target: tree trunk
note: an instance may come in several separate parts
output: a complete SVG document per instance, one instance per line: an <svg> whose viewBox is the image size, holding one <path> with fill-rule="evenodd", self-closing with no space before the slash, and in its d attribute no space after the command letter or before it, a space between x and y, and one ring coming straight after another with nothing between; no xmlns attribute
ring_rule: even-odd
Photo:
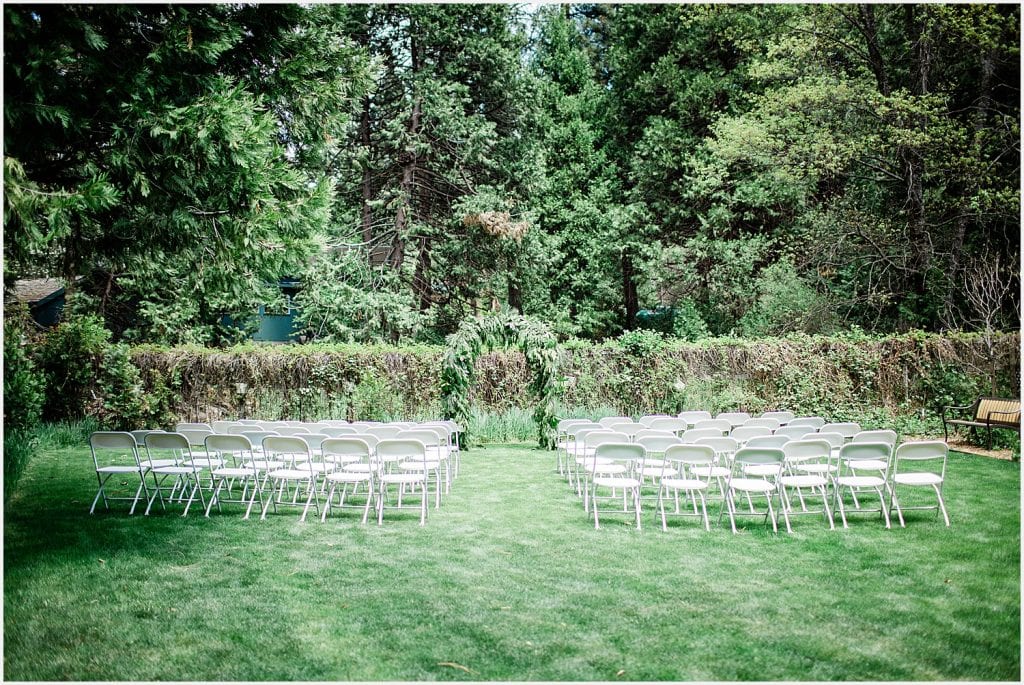
<svg viewBox="0 0 1024 685"><path fill-rule="evenodd" d="M373 198L371 167L367 159L362 168L361 193L361 213L360 220L362 241L367 247L371 266L379 266L383 261L384 255L374 248L373 219L372 209L370 205ZM370 96L363 97L360 125L359 138L366 155L370 154L371 137L370 124Z"/></svg>
<svg viewBox="0 0 1024 685"><path fill-rule="evenodd" d="M636 317L638 310L638 299L634 264L628 249L622 251L621 262L623 281L624 306L625 312L625 329L630 330L636 326Z"/></svg>
<svg viewBox="0 0 1024 685"><path fill-rule="evenodd" d="M930 241L927 235L926 212L923 189L924 159L919 148L912 146L903 146L898 154L902 164L906 199L904 206L907 219L909 247L911 259L911 289L918 297L926 294L926 275L931 262ZM904 9L907 34L912 42L913 64L914 69L912 87L913 94L921 96L928 94L932 56L927 14L930 10L925 6L906 5ZM918 117L917 128L923 128L926 124L923 117Z"/></svg>
<svg viewBox="0 0 1024 685"><path fill-rule="evenodd" d="M430 290L430 272L431 262L430 249L431 247L429 238L423 237L420 241L420 248L413 280L413 285L414 291L417 297L420 311L424 312L428 311L432 302Z"/></svg>
<svg viewBox="0 0 1024 685"><path fill-rule="evenodd" d="M415 180L418 160L414 142L419 131L422 101L419 95L416 80L421 64L417 41L415 37L416 26L412 22L410 26L411 84L413 95L413 106L408 125L408 145L405 151L400 190L401 200L396 213L395 228L390 264L396 270L400 268L404 258L405 237L408 231L414 209Z"/></svg>
<svg viewBox="0 0 1024 685"><path fill-rule="evenodd" d="M859 28L864 36L869 58L869 65L875 76L879 91L884 96L890 95L891 89L883 57L879 45L873 4L861 4L859 8L861 23Z"/></svg>

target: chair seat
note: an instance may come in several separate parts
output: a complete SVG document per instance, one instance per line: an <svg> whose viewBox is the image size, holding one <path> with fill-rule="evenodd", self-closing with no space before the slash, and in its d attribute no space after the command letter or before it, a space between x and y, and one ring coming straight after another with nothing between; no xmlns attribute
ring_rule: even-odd
<svg viewBox="0 0 1024 685"><path fill-rule="evenodd" d="M593 479L594 484L605 487L618 488L640 488L640 482L636 478L624 477L610 477L600 476Z"/></svg>
<svg viewBox="0 0 1024 685"><path fill-rule="evenodd" d="M314 475L309 469L278 469L271 471L267 474L269 478L277 480L308 480Z"/></svg>
<svg viewBox="0 0 1024 685"><path fill-rule="evenodd" d="M138 473L140 469L135 466L123 465L125 466L116 465L111 466L106 466L95 469L101 473Z"/></svg>
<svg viewBox="0 0 1024 685"><path fill-rule="evenodd" d="M391 473L382 475L379 480L383 483L402 484L412 484L424 482L425 478L422 471L418 473Z"/></svg>
<svg viewBox="0 0 1024 685"><path fill-rule="evenodd" d="M752 476L758 476L762 477L767 476L776 476L780 474L780 469L778 465L767 464L763 465L752 465L744 467L744 474Z"/></svg>
<svg viewBox="0 0 1024 685"><path fill-rule="evenodd" d="M787 487L824 487L828 482L822 475L806 474L804 475L794 475L782 476L778 481Z"/></svg>
<svg viewBox="0 0 1024 685"><path fill-rule="evenodd" d="M707 489L708 483L704 481L693 479L667 478L661 479L661 485L665 487L680 490L700 490Z"/></svg>
<svg viewBox="0 0 1024 685"><path fill-rule="evenodd" d="M145 468L153 469L174 466L178 465L178 460L174 459L153 459L141 461L141 465Z"/></svg>
<svg viewBox="0 0 1024 685"><path fill-rule="evenodd" d="M223 460L211 458L201 458L199 459L194 459L190 461L183 462L180 466L190 467L194 466L198 468L207 469L215 469L224 465Z"/></svg>
<svg viewBox="0 0 1024 685"><path fill-rule="evenodd" d="M212 475L219 477L230 478L247 478L255 475L253 468L229 467L219 468L212 471Z"/></svg>
<svg viewBox="0 0 1024 685"><path fill-rule="evenodd" d="M591 473L597 475L604 474L608 475L625 473L627 470L626 465L617 463L599 462L596 464L591 464L588 470Z"/></svg>
<svg viewBox="0 0 1024 685"><path fill-rule="evenodd" d="M723 478L728 476L730 472L727 468L719 466L713 466L701 467L691 467L690 470L695 475L706 478Z"/></svg>
<svg viewBox="0 0 1024 685"><path fill-rule="evenodd" d="M815 474L834 473L838 470L836 466L831 464L817 463L813 464L798 464L794 466L796 470L811 474Z"/></svg>
<svg viewBox="0 0 1024 685"><path fill-rule="evenodd" d="M662 477L678 475L672 467L664 468L660 466L646 466L641 469L641 475L644 477Z"/></svg>
<svg viewBox="0 0 1024 685"><path fill-rule="evenodd" d="M326 476L326 480L333 482L343 482L352 483L369 481L371 477L370 471L362 472L350 470L344 470L331 473Z"/></svg>
<svg viewBox="0 0 1024 685"><path fill-rule="evenodd" d="M776 489L775 484L763 479L753 478L733 478L730 484L731 489L747 492L770 492Z"/></svg>
<svg viewBox="0 0 1024 685"><path fill-rule="evenodd" d="M413 460L398 463L398 468L404 471L416 471L433 470L439 468L441 462L429 460L425 462L421 460Z"/></svg>
<svg viewBox="0 0 1024 685"><path fill-rule="evenodd" d="M360 457L353 455L324 455L324 461L328 463L341 464L347 464L361 461Z"/></svg>
<svg viewBox="0 0 1024 685"><path fill-rule="evenodd" d="M253 469L260 471L270 471L282 468L285 462L268 460L254 460L248 463Z"/></svg>
<svg viewBox="0 0 1024 685"><path fill-rule="evenodd" d="M187 467L174 465L175 466L165 466L151 469L151 472L160 475L190 475L195 471L191 466Z"/></svg>
<svg viewBox="0 0 1024 685"><path fill-rule="evenodd" d="M885 480L881 478L872 476L844 476L836 479L838 484L842 486L853 487L881 487L885 485Z"/></svg>
<svg viewBox="0 0 1024 685"><path fill-rule="evenodd" d="M894 475L893 479L895 483L907 485L937 485L943 482L942 477L934 473L904 473Z"/></svg>
<svg viewBox="0 0 1024 685"><path fill-rule="evenodd" d="M863 461L849 462L850 469L856 471L862 470L873 471L885 471L888 467L888 462L881 460L861 460Z"/></svg>

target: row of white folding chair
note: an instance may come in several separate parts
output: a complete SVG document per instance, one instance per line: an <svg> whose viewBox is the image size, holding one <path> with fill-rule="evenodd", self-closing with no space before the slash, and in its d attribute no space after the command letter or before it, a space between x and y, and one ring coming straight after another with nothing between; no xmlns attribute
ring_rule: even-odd
<svg viewBox="0 0 1024 685"><path fill-rule="evenodd" d="M181 433L168 433L161 431L139 431L135 434L97 432L90 440L100 487L89 512L93 512L100 497L106 505L111 498L106 493L106 483L113 474L138 470L140 476L138 490L132 498L131 514L142 496L147 500L146 514L158 499L165 509L164 491L168 494L167 501L185 502L184 516L198 497L208 516L212 504L226 501L220 496L224 486L236 480L242 481L242 499L233 501L245 503L247 489L251 486L246 514L247 518L258 491L265 517L266 509L272 502L263 502L262 491L252 479L263 473L263 483L271 476L283 487L285 480L299 480L313 486L311 478L335 470L330 449L323 449L323 445L335 445L341 440L321 435L281 436L259 432L239 435L206 434L201 454L192 449L194 440ZM258 455L249 437L258 438L262 444L280 445L283 438L294 449L288 469L283 472L276 470L286 463L273 461L270 454ZM443 456L437 434L431 431L410 432L403 438L422 438L432 444L429 448L423 442L426 457L438 462ZM134 462L99 465L96 449L129 450ZM438 506L440 502L441 483L440 468L435 479ZM359 442L369 445L378 441L373 435L364 435ZM312 465L308 468L296 468L295 455L300 455L300 462ZM146 452L145 460L138 453L140 437ZM146 481L147 473L153 477L152 495ZM236 460L230 466L224 458L226 454ZM399 469L406 471L415 470L406 465L398 464ZM172 485L168 490L164 481L173 477ZM210 479L206 488L201 479ZM303 513L303 520L308 512L308 504ZM314 454L321 459L318 467Z"/></svg>

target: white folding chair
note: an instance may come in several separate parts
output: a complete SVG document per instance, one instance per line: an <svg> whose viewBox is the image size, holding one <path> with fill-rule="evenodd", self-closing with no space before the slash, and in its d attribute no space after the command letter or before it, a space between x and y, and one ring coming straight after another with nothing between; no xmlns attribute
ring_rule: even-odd
<svg viewBox="0 0 1024 685"><path fill-rule="evenodd" d="M88 513L93 514L101 497L105 508L109 510L109 501L132 501L129 515L133 515L138 503L143 496L148 500L148 489L146 483L146 468L142 466L135 435L127 432L115 432L100 431L91 433L89 442L98 482L98 490ZM133 496L117 496L108 494L107 482L116 475L118 479L134 473L140 479Z"/></svg>
<svg viewBox="0 0 1024 685"><path fill-rule="evenodd" d="M843 444L839 452L838 472L834 480L834 498L833 511L838 507L844 528L848 528L845 506L843 500L843 491L848 490L856 503L856 511L880 511L887 529L891 527L884 490L888 487L886 479L877 475L864 475L858 472L854 465L858 462L889 462L892 452L891 446L885 443L851 443ZM879 509L862 510L856 495L872 491L879 497Z"/></svg>
<svg viewBox="0 0 1024 685"><path fill-rule="evenodd" d="M272 506L276 515L278 505L287 506L302 507L303 511L299 522L304 522L311 506L315 507L316 515L320 513L317 491L317 478L320 471L312 467L313 455L308 444L303 438L296 435L264 436L262 443L264 459L280 463L280 467L267 471L266 478L270 485L269 496L265 497L261 514L261 520L265 520L268 511ZM304 488L307 493L304 501L298 500ZM291 494L291 502L287 496Z"/></svg>
<svg viewBox="0 0 1024 685"><path fill-rule="evenodd" d="M215 434L227 434L232 433L231 428L246 425L236 421L225 421L221 420L219 421L214 421L210 424L212 429Z"/></svg>
<svg viewBox="0 0 1024 685"><path fill-rule="evenodd" d="M650 414L639 417L637 420L640 423L649 428L652 422L658 419L663 418L674 418L669 415L665 414Z"/></svg>
<svg viewBox="0 0 1024 685"><path fill-rule="evenodd" d="M765 521L771 520L773 532L778 532L776 512L771 500L778 495L777 481L782 471L785 457L782 449L766 447L741 447L733 456L729 479L726 488L725 502L719 516L720 521L723 513L728 512L733 534L737 533L735 519L737 515L765 516ZM736 498L742 492L749 505L749 512L740 512L736 506ZM765 497L766 507L765 512L758 512L753 503L753 496ZM752 476L747 473L755 470L764 475ZM781 509L781 498L778 503Z"/></svg>
<svg viewBox="0 0 1024 685"><path fill-rule="evenodd" d="M149 468L148 472L153 478L153 490L144 513L148 515L155 501L159 499L162 509L167 508L163 492L167 491L167 502L186 502L182 516L186 516L198 493L201 506L205 509L206 502L205 495L201 486L200 477L212 462L209 458L193 459L190 442L185 436L179 433L160 433L154 432L145 436L145 447L148 464L166 464ZM163 486L167 479L173 479L169 489Z"/></svg>
<svg viewBox="0 0 1024 685"><path fill-rule="evenodd" d="M187 430L198 430L202 431L213 432L212 426L208 423L192 422L194 423L184 422L180 422L175 425L174 432L180 433Z"/></svg>
<svg viewBox="0 0 1024 685"><path fill-rule="evenodd" d="M418 458L409 459L398 463L397 468L402 471L411 472L426 469L424 475L428 484L433 480L435 491L435 508L440 508L442 491L449 491L448 469L446 455L442 448L440 436L435 431L427 428L401 430L394 439L415 441L423 445L425 453L422 459Z"/></svg>
<svg viewBox="0 0 1024 685"><path fill-rule="evenodd" d="M705 420L711 420L713 417L710 412L702 410L693 410L691 411L683 411L678 414L677 418L687 421L688 427L693 428L697 422Z"/></svg>
<svg viewBox="0 0 1024 685"><path fill-rule="evenodd" d="M635 443L644 446L645 454L641 463L637 466L636 473L641 481L642 487L649 484L657 489L660 479L668 475L675 475L672 465L667 464L664 457L666 451L670 446L683 444L680 438L670 433L663 435L648 435L636 438Z"/></svg>
<svg viewBox="0 0 1024 685"><path fill-rule="evenodd" d="M720 427L713 427L709 428L690 428L683 432L680 436L684 443L690 444L694 444L698 441L705 438L722 437L727 437Z"/></svg>
<svg viewBox="0 0 1024 685"><path fill-rule="evenodd" d="M624 513L629 513L629 500L632 500L637 530L641 530L641 514L640 481L636 473L636 468L643 458L645 453L644 446L633 443L623 442L616 443L606 442L596 446L593 453L589 458L587 470L591 473L590 484L591 489L589 499L592 506L595 528L599 530L599 501L619 500L618 490L620 489ZM600 494L600 488L610 489L612 494L606 495Z"/></svg>
<svg viewBox="0 0 1024 685"><path fill-rule="evenodd" d="M328 426L321 431L321 433L333 438L336 438L351 435L358 433L356 428L349 426Z"/></svg>
<svg viewBox="0 0 1024 685"><path fill-rule="evenodd" d="M686 420L675 417L664 417L655 419L648 424L648 428L655 430L662 430L669 431L675 434L680 434L688 428L689 424Z"/></svg>
<svg viewBox="0 0 1024 685"><path fill-rule="evenodd" d="M609 417L603 417L596 422L605 428L609 428L613 425L619 423L631 423L633 418L626 416L613 416Z"/></svg>
<svg viewBox="0 0 1024 685"><path fill-rule="evenodd" d="M666 467L665 472L659 479L659 488L657 505L661 518L662 530L667 531L665 500L671 492L675 510L670 515L679 516L702 516L706 530L710 530L705 494L709 486L708 474L715 465L716 457L714 449L707 445L676 444L668 447L663 456ZM690 513L682 510L679 496L681 492L691 499L694 511ZM698 500L700 504L700 513L696 509Z"/></svg>
<svg viewBox="0 0 1024 685"><path fill-rule="evenodd" d="M378 526L382 525L384 509L389 500L389 486L397 486L396 503L389 508L410 508L402 505L402 498L407 487L421 490L420 515L420 526L425 525L427 513L428 484L427 477L430 468L427 462L427 452L424 444L413 439L383 439L376 445L376 453L380 466L380 472L378 477L379 491L377 500ZM407 470L396 468L400 464L419 460L421 465L419 469Z"/></svg>
<svg viewBox="0 0 1024 685"><path fill-rule="evenodd" d="M220 512L222 503L234 503L247 505L244 519L248 519L255 497L259 496L261 508L263 503L260 485L260 471L256 466L255 456L249 438L244 435L222 434L214 434L206 437L204 444L205 452L210 455L217 455L222 462L226 462L225 456L232 458L234 464L211 467L210 474L214 487L206 506L205 516L209 517L212 506L216 503ZM236 480L242 489L237 498L232 497ZM226 485L227 491L226 496L221 495Z"/></svg>
<svg viewBox="0 0 1024 685"><path fill-rule="evenodd" d="M834 469L834 462L830 444L823 440L808 439L788 442L782 447L785 459L783 473L778 480L782 505L787 531L791 532L790 515L823 513L831 529L834 529L834 521L828 502L830 495L828 491ZM821 497L821 509L817 510L808 509L806 500L812 497ZM791 496L794 491L799 502L799 510L794 507Z"/></svg>
<svg viewBox="0 0 1024 685"><path fill-rule="evenodd" d="M376 436L379 440L394 439L405 429L401 427L392 425L370 425L361 431Z"/></svg>
<svg viewBox="0 0 1024 685"><path fill-rule="evenodd" d="M625 434L633 441L636 434L640 431L648 429L645 425L638 422L627 421L609 425L607 429L617 432Z"/></svg>
<svg viewBox="0 0 1024 685"><path fill-rule="evenodd" d="M556 440L555 444L556 460L556 470L560 476L566 476L568 465L568 455L572 442L568 428L573 426L591 423L585 419L562 419L557 422L556 427Z"/></svg>
<svg viewBox="0 0 1024 685"><path fill-rule="evenodd" d="M589 495L591 491L591 482L594 476L598 472L609 475L621 472L625 468L620 464L613 464L595 456L597 448L602 444L613 443L629 443L628 435L605 429L578 433L582 438L582 446L577 447L576 458L579 473L578 480L578 495L582 496L585 512L589 512Z"/></svg>
<svg viewBox="0 0 1024 685"><path fill-rule="evenodd" d="M942 493L948 456L948 445L941 441L920 441L904 443L897 447L894 456L890 484L890 511L895 507L901 527L905 527L903 510L926 510L935 509L941 511L946 527L951 526ZM924 505L906 506L901 504L896 494L898 487L932 488L938 502L934 505Z"/></svg>
<svg viewBox="0 0 1024 685"><path fill-rule="evenodd" d="M787 435L768 435L766 436L756 436L748 439L743 446L754 447L781 448L791 440Z"/></svg>
<svg viewBox="0 0 1024 685"><path fill-rule="evenodd" d="M366 524L371 505L376 501L376 487L377 465L373 449L367 442L356 438L343 437L324 440L320 447L325 459L340 465L340 468L328 474L325 479L329 487L320 521L324 521L333 507L344 508L362 508L363 514L361 522ZM353 488L353 494L360 485L365 486L365 502L362 506L344 503L349 493L349 486ZM334 497L340 484L342 488L337 505L334 504Z"/></svg>
<svg viewBox="0 0 1024 685"><path fill-rule="evenodd" d="M741 427L761 427L769 429L770 434L781 428L781 424L777 419L769 417L759 417L757 418L751 418L744 422Z"/></svg>

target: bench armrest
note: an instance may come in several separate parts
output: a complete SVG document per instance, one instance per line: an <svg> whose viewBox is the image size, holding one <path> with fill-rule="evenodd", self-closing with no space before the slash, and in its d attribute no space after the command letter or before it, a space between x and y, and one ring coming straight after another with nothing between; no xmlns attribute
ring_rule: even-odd
<svg viewBox="0 0 1024 685"><path fill-rule="evenodd" d="M948 412L951 410L961 410L961 411L973 409L977 405L973 404L972 405L956 406L946 406L943 408L942 417L945 421Z"/></svg>

